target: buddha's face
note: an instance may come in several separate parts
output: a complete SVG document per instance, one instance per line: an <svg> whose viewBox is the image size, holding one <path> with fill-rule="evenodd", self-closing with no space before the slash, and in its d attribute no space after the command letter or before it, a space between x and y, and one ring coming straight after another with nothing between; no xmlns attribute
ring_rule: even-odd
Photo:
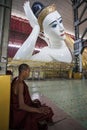
<svg viewBox="0 0 87 130"><path fill-rule="evenodd" d="M54 38L55 40L58 39L56 40L60 39L64 40L65 38L65 34L64 27L62 21L61 15L56 11L55 11L51 13L46 16L43 22L43 29L45 34L46 34L49 39L52 38Z"/></svg>

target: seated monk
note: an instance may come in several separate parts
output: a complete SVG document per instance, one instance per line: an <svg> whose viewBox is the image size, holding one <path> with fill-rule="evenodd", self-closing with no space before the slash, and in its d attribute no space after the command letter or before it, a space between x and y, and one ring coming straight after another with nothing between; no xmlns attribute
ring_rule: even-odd
<svg viewBox="0 0 87 130"><path fill-rule="evenodd" d="M28 86L26 84L24 80L28 78L29 76L30 71L30 67L26 64L21 64L18 69L19 71L19 76L13 79L12 83L11 84L11 93L10 110L10 128L18 129L23 128L25 129L23 130L39 130L40 126L41 123L45 121L45 122L49 122L52 121L53 112L51 108L45 105L41 105L41 103L38 99L33 102L30 96L29 89L28 91ZM47 127L46 127L42 130L47 130Z"/></svg>

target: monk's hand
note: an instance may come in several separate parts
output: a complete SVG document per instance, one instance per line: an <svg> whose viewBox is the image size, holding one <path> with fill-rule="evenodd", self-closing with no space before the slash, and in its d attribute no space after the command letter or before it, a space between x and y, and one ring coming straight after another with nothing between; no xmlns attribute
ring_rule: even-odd
<svg viewBox="0 0 87 130"><path fill-rule="evenodd" d="M39 108L40 112L46 115L47 114L49 114L50 110L48 107L43 107L45 106Z"/></svg>
<svg viewBox="0 0 87 130"><path fill-rule="evenodd" d="M39 99L34 99L33 102L36 103L40 103Z"/></svg>

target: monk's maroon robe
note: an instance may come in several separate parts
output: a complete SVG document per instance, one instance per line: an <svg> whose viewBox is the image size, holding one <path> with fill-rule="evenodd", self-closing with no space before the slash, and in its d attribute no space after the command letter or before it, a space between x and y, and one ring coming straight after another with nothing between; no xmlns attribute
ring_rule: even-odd
<svg viewBox="0 0 87 130"><path fill-rule="evenodd" d="M10 128L24 128L24 130L39 130L38 125L38 123L45 120L48 121L52 119L53 113L51 108L49 106L50 112L50 113L46 115L37 113L29 112L28 112L24 110L19 109L19 106L18 95L15 95L12 90L13 85L15 81L17 78L14 78L13 82L12 80L11 89L11 94L10 109ZM30 106L35 107L35 106L32 100L31 99L29 92L28 87L24 81L23 80L24 87L24 91L23 93L25 105L26 104ZM39 103L39 107L41 107L40 105ZM46 107L48 107L47 105Z"/></svg>

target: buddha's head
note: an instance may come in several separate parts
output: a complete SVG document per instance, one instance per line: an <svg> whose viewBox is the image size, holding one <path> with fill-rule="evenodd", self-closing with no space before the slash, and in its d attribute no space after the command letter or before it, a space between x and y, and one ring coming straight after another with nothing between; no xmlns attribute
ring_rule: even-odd
<svg viewBox="0 0 87 130"><path fill-rule="evenodd" d="M34 4L32 6L33 13L34 13L38 20L38 22L40 26L40 31L45 33L45 35L49 38L53 38L57 39L55 38L59 39L57 38L61 39L65 39L65 34L64 27L62 22L62 18L58 11L56 10L56 6L53 4L49 6L47 6L45 7L42 3L38 2L34 2Z"/></svg>

